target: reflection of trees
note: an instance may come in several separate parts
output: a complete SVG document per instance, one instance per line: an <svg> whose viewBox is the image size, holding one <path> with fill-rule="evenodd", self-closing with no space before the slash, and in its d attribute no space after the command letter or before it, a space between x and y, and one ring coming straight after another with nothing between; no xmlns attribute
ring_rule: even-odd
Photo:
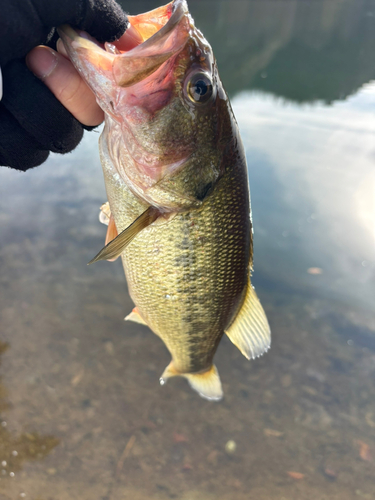
<svg viewBox="0 0 375 500"><path fill-rule="evenodd" d="M375 65L373 61L375 48L375 18L366 17L366 10L362 9L362 15L358 16L358 11L351 12L347 9L343 9L338 17L342 24L332 26L332 32L326 33L321 28L317 33L316 40L308 36L295 36L277 53L267 66L268 78L262 79L259 72L251 82L252 88L261 89L300 102L318 100L322 100L328 103L338 99L342 99L355 92L365 83L375 78ZM321 45L318 43L320 35L322 39ZM322 24L325 19L322 15Z"/></svg>
<svg viewBox="0 0 375 500"><path fill-rule="evenodd" d="M190 10L198 26L212 45L218 62L221 76L226 88L231 95L245 89L259 89L299 102L319 100L327 102L344 98L375 77L375 5L368 0L321 0L317 1L279 0L188 0ZM149 10L160 5L160 0L121 0L126 10L132 13Z"/></svg>
<svg viewBox="0 0 375 500"><path fill-rule="evenodd" d="M31 433L23 433L18 436L13 435L6 427L6 421L0 416L0 462L2 474L8 475L12 472L19 470L21 468L24 461L42 459L51 452L51 450L59 444L59 440L52 436L42 436L35 432ZM0 381L0 411L3 412L10 408L6 400L7 396L6 390ZM8 345L0 341L0 356L8 349Z"/></svg>
<svg viewBox="0 0 375 500"><path fill-rule="evenodd" d="M214 13L211 2L190 1L191 9L196 18L196 23L202 30L214 48L223 82L230 94L246 89L257 89L271 92L276 95L300 102L319 100L327 102L344 98L375 77L375 7L367 0L322 0L318 2L307 2L295 0L275 1L232 1L220 0Z"/></svg>

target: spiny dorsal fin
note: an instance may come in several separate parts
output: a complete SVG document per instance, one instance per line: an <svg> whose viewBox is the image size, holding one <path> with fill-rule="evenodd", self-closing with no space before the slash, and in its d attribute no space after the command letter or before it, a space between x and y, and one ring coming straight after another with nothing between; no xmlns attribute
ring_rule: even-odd
<svg viewBox="0 0 375 500"><path fill-rule="evenodd" d="M124 230L114 239L105 246L89 263L90 264L100 260L108 260L117 258L123 252L126 247L135 237L142 230L154 222L160 215L158 210L153 207L149 207L146 211L139 216L133 223Z"/></svg>
<svg viewBox="0 0 375 500"><path fill-rule="evenodd" d="M270 348L271 340L271 334L269 325L265 313L261 304L252 285L249 283L245 299L240 310L231 325L225 332L231 340L238 348L247 359L255 358L260 356Z"/></svg>
<svg viewBox="0 0 375 500"><path fill-rule="evenodd" d="M125 317L125 321L131 321L148 326L141 316L140 315L137 307L133 308L132 312Z"/></svg>

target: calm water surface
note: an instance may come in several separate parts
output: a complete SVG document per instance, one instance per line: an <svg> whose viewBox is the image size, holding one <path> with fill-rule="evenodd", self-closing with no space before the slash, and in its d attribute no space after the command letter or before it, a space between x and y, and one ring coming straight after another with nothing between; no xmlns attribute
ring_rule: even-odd
<svg viewBox="0 0 375 500"><path fill-rule="evenodd" d="M0 168L0 499L65 500L175 499L180 500L334 500L375 499L375 82L375 4L365 0L297 2L193 1L189 4L196 21L214 48L223 80L230 94L247 152L255 230L255 284L274 331L272 350L258 361L248 362L225 337L216 357L226 396L218 405L200 399L181 378L159 387L158 379L170 359L165 347L145 326L122 322L132 307L120 262L85 265L103 245L105 229L98 221L98 208L106 199L97 149L98 133L91 132L72 155L52 155L46 165L24 174ZM156 2L126 2L125 9L134 13L154 7Z"/></svg>

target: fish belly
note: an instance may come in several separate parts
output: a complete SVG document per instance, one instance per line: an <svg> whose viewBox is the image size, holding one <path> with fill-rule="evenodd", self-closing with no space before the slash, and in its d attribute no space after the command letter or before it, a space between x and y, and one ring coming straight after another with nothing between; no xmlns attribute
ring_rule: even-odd
<svg viewBox="0 0 375 500"><path fill-rule="evenodd" d="M240 307L249 279L251 252L251 231L249 194L245 161L238 161L221 179L212 193L199 209L177 214L168 221L157 222L140 232L121 255L131 297L148 326L163 340L171 354L174 366L180 373L195 373L208 369L225 328L229 325ZM124 231L148 206L135 197L116 172L108 157L101 155L108 198L118 232Z"/></svg>

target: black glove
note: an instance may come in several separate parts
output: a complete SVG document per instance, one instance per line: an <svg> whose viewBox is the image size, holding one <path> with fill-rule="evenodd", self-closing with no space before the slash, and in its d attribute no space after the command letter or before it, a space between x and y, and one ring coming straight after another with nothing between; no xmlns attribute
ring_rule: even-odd
<svg viewBox="0 0 375 500"><path fill-rule="evenodd" d="M54 28L65 23L86 31L100 41L112 41L120 37L128 26L127 17L115 0L0 0L0 65L3 76L3 97L0 103L0 165L12 167L24 171L45 161L50 152L66 153L75 148L82 138L84 128L55 97L44 84L27 69L24 59L27 53L38 44L47 44L53 47L54 35Z"/></svg>

